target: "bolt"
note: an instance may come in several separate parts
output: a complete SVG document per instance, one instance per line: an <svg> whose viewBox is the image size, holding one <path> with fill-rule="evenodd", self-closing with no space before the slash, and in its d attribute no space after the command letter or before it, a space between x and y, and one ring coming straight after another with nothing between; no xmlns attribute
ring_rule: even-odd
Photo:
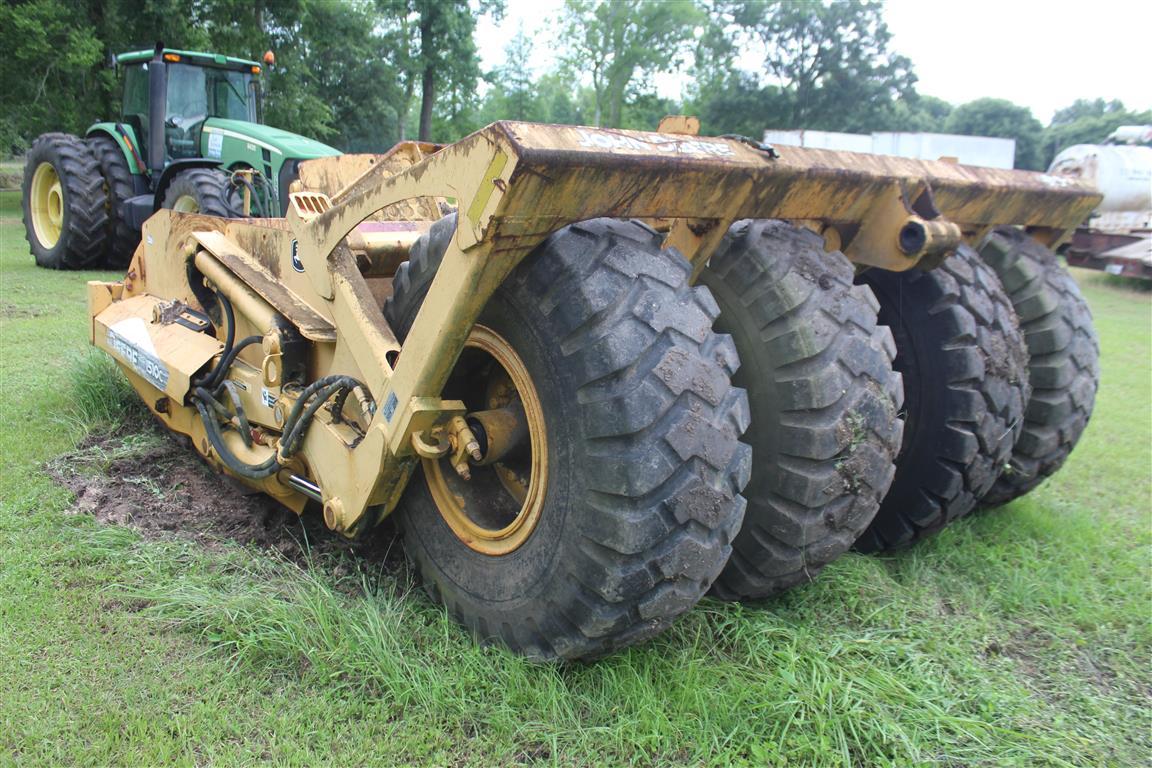
<svg viewBox="0 0 1152 768"><path fill-rule="evenodd" d="M466 481L470 481L471 477L468 463L465 461L453 465L455 470L461 478Z"/></svg>

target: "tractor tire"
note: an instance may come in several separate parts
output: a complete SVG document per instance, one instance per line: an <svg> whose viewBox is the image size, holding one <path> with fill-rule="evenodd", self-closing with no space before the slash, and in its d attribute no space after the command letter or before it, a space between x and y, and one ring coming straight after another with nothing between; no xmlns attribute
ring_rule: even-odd
<svg viewBox="0 0 1152 768"><path fill-rule="evenodd" d="M236 191L231 185L229 175L221 170L206 168L194 168L178 173L173 179L165 192L162 204L162 208L183 212L228 218L238 218L243 215Z"/></svg>
<svg viewBox="0 0 1152 768"><path fill-rule="evenodd" d="M717 309L706 289L689 287L690 266L679 254L661 250L662 236L638 223L601 219L569 226L551 235L509 275L484 308L468 344L475 344L482 333L502 338L520 360L531 384L515 386L531 426L534 399L541 421L538 431L529 430L533 462L525 498L543 501L529 528L500 527L528 503L498 522L478 520L504 503L476 465L468 484L448 472L459 509L437 492L448 460L423 460L396 511L406 550L430 595L481 641L497 641L534 660L594 658L654 636L703 597L727 560L746 505L739 493L748 476L752 455L738 439L749 423L746 395L729 383L738 361L731 339L711 332ZM417 242L395 277L395 293L385 304L385 316L401 340L409 331L455 229L456 215L450 215ZM443 396L463 398L472 414L492 390L501 366L476 365L477 349L466 345ZM457 532L467 508L484 539L470 543ZM458 384L479 371L496 371L486 386ZM500 531L514 530L517 539L499 540Z"/></svg>
<svg viewBox="0 0 1152 768"><path fill-rule="evenodd" d="M23 181L22 204L26 236L37 265L48 269L79 269L96 267L103 256L107 235L107 197L98 163L85 144L75 136L61 133L48 133L38 137L27 154Z"/></svg>
<svg viewBox="0 0 1152 768"><path fill-rule="evenodd" d="M893 331L897 353L894 368L903 375L905 398L905 430L894 481L874 520L855 546L865 552L896 549L914 543L973 510L999 476L1022 429L1024 411L1029 395L1027 348L1008 297L994 273L973 249L963 246L937 269L902 272L867 270L857 280L872 289L880 304L879 320Z"/></svg>
<svg viewBox="0 0 1152 768"><path fill-rule="evenodd" d="M115 140L104 134L97 134L85 139L86 144L99 165L104 181L107 198L108 233L103 266L113 269L122 269L128 266L140 241L140 232L132 227L127 220L125 208L128 199L135 195L135 188L129 166L122 150Z"/></svg>
<svg viewBox="0 0 1152 768"><path fill-rule="evenodd" d="M1030 354L1029 378L1032 389L1021 434L1005 470L981 502L986 506L999 506L1029 492L1061 467L1081 436L1091 416L1099 380L1099 345L1088 306L1072 276L1061 266L1055 254L1018 229L998 227L981 246L981 256L999 276L1015 310Z"/></svg>
<svg viewBox="0 0 1152 768"><path fill-rule="evenodd" d="M903 425L898 415L903 397L900 379L892 367L895 350L889 329L877 325L877 303L867 287L853 285L854 267L841 253L825 253L820 236L781 221L739 221L728 233L700 277L721 307L715 329L733 337L742 364L732 383L747 390L753 423L745 438L753 450L752 475L744 494L748 501L744 524L733 545L733 556L712 589L714 596L728 600L765 598L813 578L822 567L850 549L873 518L891 482Z"/></svg>

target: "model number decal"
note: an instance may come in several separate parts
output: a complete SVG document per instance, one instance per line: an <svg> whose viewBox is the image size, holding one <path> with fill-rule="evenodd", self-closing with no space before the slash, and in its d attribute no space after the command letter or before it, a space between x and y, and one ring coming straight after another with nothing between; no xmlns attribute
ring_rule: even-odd
<svg viewBox="0 0 1152 768"><path fill-rule="evenodd" d="M168 384L169 372L166 366L156 357L138 346L114 330L110 328L107 334L108 345L122 360L128 364L141 376L158 389L164 390Z"/></svg>

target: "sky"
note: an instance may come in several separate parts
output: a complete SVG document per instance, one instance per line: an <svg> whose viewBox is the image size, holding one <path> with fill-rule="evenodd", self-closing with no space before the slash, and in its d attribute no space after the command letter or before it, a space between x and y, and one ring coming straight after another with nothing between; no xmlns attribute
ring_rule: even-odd
<svg viewBox="0 0 1152 768"><path fill-rule="evenodd" d="M912 59L918 91L957 104L983 97L1000 97L1028 107L1046 125L1055 111L1079 98L1120 99L1129 109L1152 109L1152 4L1144 0L1097 0L1093 3L968 0L886 0L884 16L893 35L891 49ZM534 44L532 64L538 77L554 65L557 46L553 33L563 0L506 0L506 18L498 25L482 18L477 37L485 70L504 62L504 49L521 25ZM657 77L656 85L662 96L678 98L684 79L674 76Z"/></svg>

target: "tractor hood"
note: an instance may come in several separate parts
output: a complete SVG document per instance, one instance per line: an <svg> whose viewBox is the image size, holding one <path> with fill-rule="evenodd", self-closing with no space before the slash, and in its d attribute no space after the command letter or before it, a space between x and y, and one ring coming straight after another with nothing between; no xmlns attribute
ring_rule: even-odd
<svg viewBox="0 0 1152 768"><path fill-rule="evenodd" d="M291 158L307 159L342 154L339 150L318 141L274 127L245 121L215 118L205 120L202 137L202 152L205 157L222 160L225 145L237 140L254 145L255 150L267 150L273 155L279 155L278 162Z"/></svg>

